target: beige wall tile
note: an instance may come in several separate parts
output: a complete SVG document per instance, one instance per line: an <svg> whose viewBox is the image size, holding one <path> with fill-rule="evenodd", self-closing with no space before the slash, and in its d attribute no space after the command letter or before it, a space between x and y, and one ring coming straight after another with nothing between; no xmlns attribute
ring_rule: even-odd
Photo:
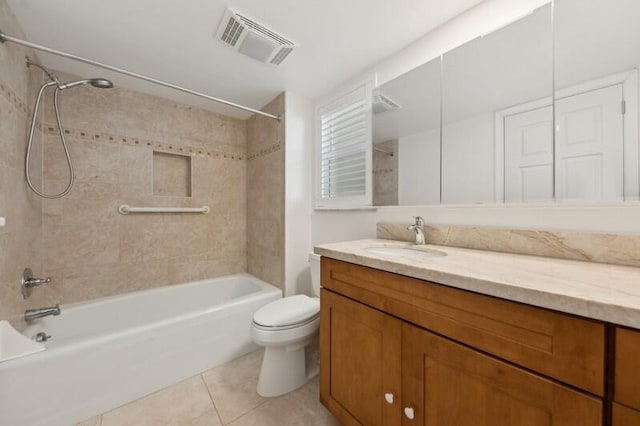
<svg viewBox="0 0 640 426"><path fill-rule="evenodd" d="M60 274L64 283L60 300L63 304L126 292L246 271L246 122L123 89L98 90L85 87L66 92L61 99L63 122L77 174L74 190L63 200L43 201L44 253L47 269ZM191 197L153 194L154 173L153 150L172 153L188 154L191 165ZM66 183L66 165L54 123L45 127L46 139L45 186L50 190L62 189ZM122 204L138 206L175 207L210 206L211 214L170 214L120 215L116 209ZM170 162L164 164L169 181L176 182L184 170ZM51 124L52 110L48 106L47 119ZM63 80L77 77L61 74Z"/></svg>
<svg viewBox="0 0 640 426"><path fill-rule="evenodd" d="M191 164L191 157L189 156L158 152L153 152L153 195L166 196L191 197L192 193Z"/></svg>
<svg viewBox="0 0 640 426"><path fill-rule="evenodd" d="M394 153L394 155L389 155L386 153L374 150L372 155L373 187L373 205L377 206L390 205L398 205L398 143L397 139L376 144L373 148L378 148L387 152Z"/></svg>
<svg viewBox="0 0 640 426"><path fill-rule="evenodd" d="M284 183L285 176L284 163L284 120L278 121L255 116L248 120L247 133L247 153L248 157L247 170L247 264L248 272L263 280L282 288L284 284ZM284 96L282 93L262 110L284 116Z"/></svg>
<svg viewBox="0 0 640 426"><path fill-rule="evenodd" d="M42 202L26 187L23 168L29 118L29 107L35 95L34 90L40 83L40 76L36 73L29 72L25 65L25 56L34 54L18 45L5 44L0 50L0 152L0 217L6 217L7 225L0 230L0 319L9 319L17 329L22 329L25 325L23 319L24 310L49 302L59 288L54 286L25 301L20 292L20 281L24 267L30 267L39 276L42 272ZM31 175L34 184L39 187L42 181L41 131L37 130L34 135L34 148L32 152ZM0 0L0 28L19 37L24 37L21 28L4 0Z"/></svg>

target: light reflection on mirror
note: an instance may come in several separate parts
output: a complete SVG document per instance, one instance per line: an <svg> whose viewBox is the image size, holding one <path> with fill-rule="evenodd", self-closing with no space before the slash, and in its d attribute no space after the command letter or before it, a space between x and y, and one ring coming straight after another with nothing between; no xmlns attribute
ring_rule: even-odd
<svg viewBox="0 0 640 426"><path fill-rule="evenodd" d="M421 205L440 204L440 58L427 63L375 89L373 107L373 205Z"/></svg>
<svg viewBox="0 0 640 426"><path fill-rule="evenodd" d="M445 54L443 60L442 204L463 204L507 202L543 202L552 200L553 167L552 78L552 26L551 5L546 5L525 17L488 35L471 41ZM535 184L531 184L531 176L535 176Z"/></svg>

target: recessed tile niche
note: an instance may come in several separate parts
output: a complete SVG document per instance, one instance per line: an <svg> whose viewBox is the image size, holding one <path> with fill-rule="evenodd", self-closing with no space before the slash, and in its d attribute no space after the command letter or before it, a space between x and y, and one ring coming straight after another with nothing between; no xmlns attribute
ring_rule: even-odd
<svg viewBox="0 0 640 426"><path fill-rule="evenodd" d="M191 157L189 156L153 151L153 194L160 196L191 197Z"/></svg>

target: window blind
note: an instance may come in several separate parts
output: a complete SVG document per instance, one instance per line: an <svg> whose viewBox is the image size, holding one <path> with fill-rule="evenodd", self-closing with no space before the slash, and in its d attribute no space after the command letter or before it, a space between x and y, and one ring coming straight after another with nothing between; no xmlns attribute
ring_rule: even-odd
<svg viewBox="0 0 640 426"><path fill-rule="evenodd" d="M370 85L366 84L320 107L318 111L319 121L318 125L319 153L319 206L346 205L353 207L371 204L371 94Z"/></svg>

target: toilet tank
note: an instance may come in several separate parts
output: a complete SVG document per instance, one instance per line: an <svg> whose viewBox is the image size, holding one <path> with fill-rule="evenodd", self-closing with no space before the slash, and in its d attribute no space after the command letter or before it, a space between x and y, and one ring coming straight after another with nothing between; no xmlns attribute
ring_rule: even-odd
<svg viewBox="0 0 640 426"><path fill-rule="evenodd" d="M320 293L320 260L321 256L314 253L309 253L309 261L311 273L312 287L313 293L318 297Z"/></svg>

